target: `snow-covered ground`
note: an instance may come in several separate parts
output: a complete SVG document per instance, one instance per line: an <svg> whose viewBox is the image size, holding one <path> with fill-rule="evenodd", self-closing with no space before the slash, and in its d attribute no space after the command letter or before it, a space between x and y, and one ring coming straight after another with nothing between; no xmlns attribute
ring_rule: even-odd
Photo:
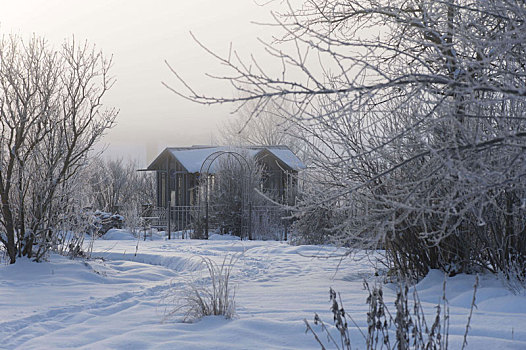
<svg viewBox="0 0 526 350"><path fill-rule="evenodd" d="M74 260L52 255L48 262L38 264L20 259L14 266L0 266L0 348L5 349L233 349L320 349L311 334L305 334L304 318L312 320L315 311L329 324L332 319L328 304L329 286L342 293L345 309L366 332L367 293L363 288L364 278L374 284L374 269L363 254L344 260L340 265L338 259L328 257L340 253L329 247L291 246L281 242L241 241L218 239L206 241L192 240L170 240L136 241L127 232L118 231L94 243L92 260ZM526 349L526 293L514 295L492 276L481 276L477 299L468 339L468 349ZM215 317L207 317L196 323L183 323L177 318L164 319L165 311L172 309L188 282L202 276L201 255L220 262L229 254L242 254L235 266L233 277L236 287L237 316L231 320ZM474 277L460 275L448 279L447 292L450 308L450 349L460 349L471 302ZM443 275L434 271L416 286L426 312L431 315L442 294ZM351 329L353 349L364 348L363 338L356 328ZM395 294L394 287L387 284L384 288L385 298L392 301Z"/></svg>

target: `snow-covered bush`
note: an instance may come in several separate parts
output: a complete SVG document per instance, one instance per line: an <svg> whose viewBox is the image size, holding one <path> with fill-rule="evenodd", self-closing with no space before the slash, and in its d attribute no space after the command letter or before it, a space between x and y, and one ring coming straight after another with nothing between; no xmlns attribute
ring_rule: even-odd
<svg viewBox="0 0 526 350"><path fill-rule="evenodd" d="M259 206L252 207L251 216L251 221L250 225L252 238L258 240L287 240L290 228L290 211L285 209L285 208L275 204Z"/></svg>
<svg viewBox="0 0 526 350"><path fill-rule="evenodd" d="M0 264L8 264L9 261L8 257L7 252L4 246L0 246Z"/></svg>
<svg viewBox="0 0 526 350"><path fill-rule="evenodd" d="M338 223L343 223L342 213L328 206L321 206L317 208L311 207L306 208L304 211L298 211L295 215L296 219L293 224L290 242L294 244L327 244L335 242L337 235L337 229Z"/></svg>
<svg viewBox="0 0 526 350"><path fill-rule="evenodd" d="M125 219L124 225L130 229L134 233L140 225L140 217L143 216L143 206L153 205L155 197L155 183L154 178L151 173L143 172L138 172L139 165L135 162L130 160L125 162L123 159L110 160L99 158L92 158L89 165L88 195L92 203L93 208L103 212L120 213Z"/></svg>
<svg viewBox="0 0 526 350"><path fill-rule="evenodd" d="M92 214L94 219L94 224L96 228L96 235L101 236L108 232L110 229L115 228L119 229L123 228L125 220L123 216L118 214L114 214L97 210Z"/></svg>
<svg viewBox="0 0 526 350"><path fill-rule="evenodd" d="M85 256L84 246L85 234L93 235L98 229L95 224L95 219L91 211L83 208L79 205L72 205L68 208L63 210L63 214L61 214L61 224L55 233L53 233L53 250L60 254L72 257L81 257Z"/></svg>

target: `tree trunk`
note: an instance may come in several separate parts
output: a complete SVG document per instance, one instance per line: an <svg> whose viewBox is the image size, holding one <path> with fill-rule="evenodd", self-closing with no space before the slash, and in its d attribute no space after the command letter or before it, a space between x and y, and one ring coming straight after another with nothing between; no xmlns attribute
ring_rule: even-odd
<svg viewBox="0 0 526 350"><path fill-rule="evenodd" d="M6 200L3 197L2 202L2 209L5 222L5 226L7 239L7 244L5 245L10 260L10 264L15 264L16 260L17 251L15 239L15 233L12 213Z"/></svg>

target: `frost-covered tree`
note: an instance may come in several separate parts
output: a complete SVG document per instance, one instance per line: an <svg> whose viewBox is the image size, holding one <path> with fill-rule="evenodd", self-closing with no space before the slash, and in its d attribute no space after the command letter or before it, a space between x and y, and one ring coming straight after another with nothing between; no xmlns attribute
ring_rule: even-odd
<svg viewBox="0 0 526 350"><path fill-rule="evenodd" d="M287 118L290 112L290 108L286 105L279 106L269 105L259 113L258 117L252 117L252 110L249 104L239 109L232 118L225 122L219 132L218 138L220 143L235 146L284 145L288 147L297 155L301 155L306 151L304 142L301 137L303 133L296 123Z"/></svg>
<svg viewBox="0 0 526 350"><path fill-rule="evenodd" d="M526 81L525 77L526 5L523 1L493 0L348 0L308 0L298 4L289 2L286 10L274 17L285 33L282 38L266 45L266 50L277 59L278 65L267 69L257 62L250 64L235 53L222 57L204 48L232 71L231 75L221 77L241 91L243 97L204 96L190 89L185 96L199 103L250 102L254 118L268 106L286 103L293 107L287 118L303 128L315 158L317 195L305 200L305 210L327 202L351 214L339 228L339 242L385 247L390 262L406 275L421 276L433 267L455 272L483 268L507 273L515 265L524 278L526 258L526 222L524 218L526 122L525 115Z"/></svg>
<svg viewBox="0 0 526 350"><path fill-rule="evenodd" d="M0 199L1 203L0 224L0 239L6 250L11 263L16 261L17 256L39 259L56 244L56 235L66 221L71 220L71 204L79 202L76 187L81 169L85 166L88 153L106 130L112 126L117 112L113 109L103 109L102 98L114 82L108 72L112 62L87 44L79 45L73 41L67 41L58 49L51 48L44 39L36 37L24 41L19 36L2 36L0 40Z"/></svg>
<svg viewBox="0 0 526 350"><path fill-rule="evenodd" d="M93 158L90 162L88 169L88 187L87 192L91 201L91 206L96 210L100 210L105 212L118 213L123 215L128 226L133 229L137 226L144 205L153 205L155 197L155 183L154 178L151 173L143 172L138 171L139 166L137 162L129 160Z"/></svg>

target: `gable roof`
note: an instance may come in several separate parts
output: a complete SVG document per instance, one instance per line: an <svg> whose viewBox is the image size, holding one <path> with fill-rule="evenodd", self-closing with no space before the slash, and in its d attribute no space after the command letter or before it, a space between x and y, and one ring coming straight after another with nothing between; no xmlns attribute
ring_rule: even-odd
<svg viewBox="0 0 526 350"><path fill-rule="evenodd" d="M297 171L307 168L300 159L287 147L282 148L276 147L269 147L265 149L271 153L277 158L293 170Z"/></svg>
<svg viewBox="0 0 526 350"><path fill-rule="evenodd" d="M306 168L299 158L286 146L255 146L239 147L217 146L203 146L181 147L171 147L167 148L148 166L147 170L155 170L159 169L158 163L167 155L171 156L175 159L190 173L196 173L200 172L202 166L208 157L217 152L229 152L248 153L249 156L255 158L264 151L267 151L276 157L280 161L292 170L298 171ZM214 173L214 169L210 169L210 173Z"/></svg>

